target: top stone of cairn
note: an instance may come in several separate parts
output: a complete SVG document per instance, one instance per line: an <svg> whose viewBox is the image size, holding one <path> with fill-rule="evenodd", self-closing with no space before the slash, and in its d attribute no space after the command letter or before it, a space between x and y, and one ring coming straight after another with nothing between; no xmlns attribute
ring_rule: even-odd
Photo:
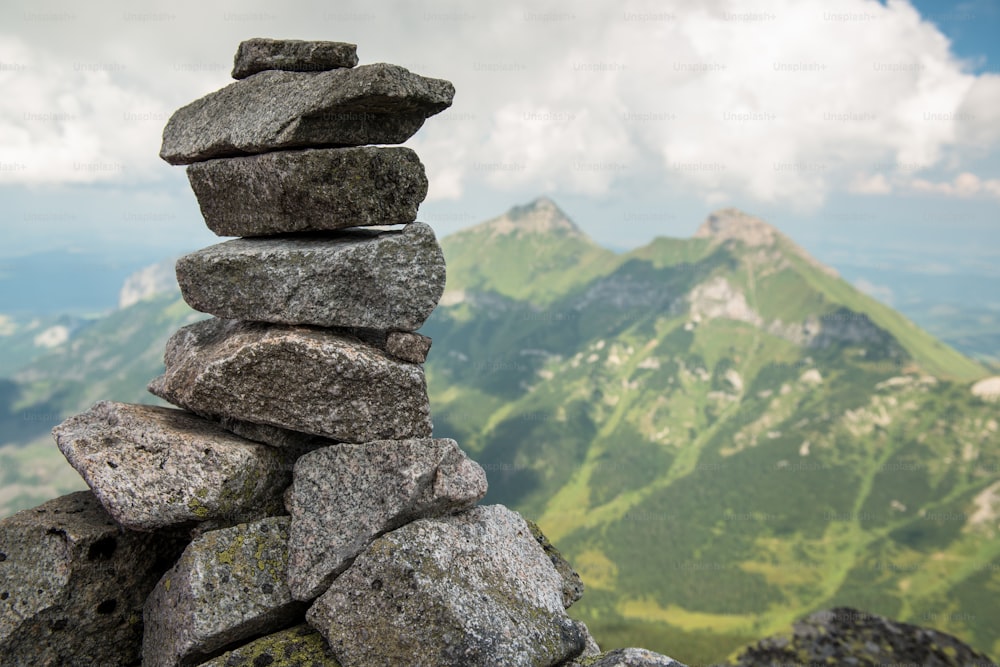
<svg viewBox="0 0 1000 667"><path fill-rule="evenodd" d="M327 41L281 40L262 38L255 38L241 42L239 46L234 60L233 79L242 79L265 70L275 70L299 72L316 72L344 68L351 68L359 64L355 44Z"/></svg>
<svg viewBox="0 0 1000 667"><path fill-rule="evenodd" d="M425 119L450 107L455 91L451 82L419 76L399 66L379 63L319 72L264 71L229 85L181 108L172 115L164 130L160 157L171 164L189 164L205 160L308 147L336 147L402 143L420 129Z"/></svg>

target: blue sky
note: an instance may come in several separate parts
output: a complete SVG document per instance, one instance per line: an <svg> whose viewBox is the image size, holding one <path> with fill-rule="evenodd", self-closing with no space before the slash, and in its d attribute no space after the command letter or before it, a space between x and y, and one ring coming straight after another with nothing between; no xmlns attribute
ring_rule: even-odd
<svg viewBox="0 0 1000 667"><path fill-rule="evenodd" d="M644 2L520 2L474 5L456 0L341 2L174 2L12 2L0 9L0 258L59 247L153 259L187 251L218 240L204 228L182 169L157 160L161 128L175 109L228 83L233 52L241 39L256 36L356 41L362 63L388 61L456 83L456 103L409 141L427 167L432 190L420 214L443 235L545 194L553 198L597 241L618 248L639 246L658 235L688 236L713 209L734 205L767 219L823 258L938 254L951 265L969 257L987 270L1000 264L1000 61L1000 0L961 3L858 0L770 0L752 4L732 0Z"/></svg>

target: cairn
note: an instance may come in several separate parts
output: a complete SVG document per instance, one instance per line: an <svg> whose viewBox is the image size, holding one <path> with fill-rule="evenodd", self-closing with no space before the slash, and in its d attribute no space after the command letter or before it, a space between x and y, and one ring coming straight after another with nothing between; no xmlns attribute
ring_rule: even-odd
<svg viewBox="0 0 1000 667"><path fill-rule="evenodd" d="M0 521L0 644L5 664L196 665L484 666L615 665L678 665L668 658L631 648L601 656L586 627L564 611L582 595L582 581L534 525L504 506L478 506L487 489L485 472L450 439L433 438L423 365L432 342L418 332L445 290L445 261L431 226L414 220L428 188L423 166L412 149L371 145L402 143L453 101L453 85L388 64L359 65L353 44L254 39L239 45L231 85L177 110L164 130L161 158L184 166L208 227L221 236L241 236L182 257L175 266L183 297L195 309L216 316L179 329L167 343L164 374L150 383L150 391L179 409L103 402L53 429L58 447L91 488Z"/></svg>

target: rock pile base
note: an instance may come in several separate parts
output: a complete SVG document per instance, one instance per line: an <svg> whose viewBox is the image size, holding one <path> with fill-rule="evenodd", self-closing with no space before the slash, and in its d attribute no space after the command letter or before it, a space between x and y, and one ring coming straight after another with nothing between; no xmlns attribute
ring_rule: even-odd
<svg viewBox="0 0 1000 667"><path fill-rule="evenodd" d="M181 409L102 402L54 429L59 448L92 488L0 521L0 655L18 664L115 665L177 666L186 665L477 666L546 667L596 659L599 649L585 626L565 613L583 592L580 578L534 525L504 506L476 506L487 491L486 473L451 440L433 438L424 369L431 339L416 333L438 303L445 283L444 258L431 226L413 221L428 188L423 166L410 149L366 146L404 141L453 100L453 85L386 64L358 66L354 44L255 39L239 45L233 75L238 81L177 111L166 125L160 155L171 164L184 164L208 226L218 234L246 236L186 255L176 265L183 296L192 307L217 317L179 329L167 344L164 374L150 383L150 391ZM599 658L601 665L677 665L655 654L633 652ZM403 224L402 230L364 230L357 227Z"/></svg>

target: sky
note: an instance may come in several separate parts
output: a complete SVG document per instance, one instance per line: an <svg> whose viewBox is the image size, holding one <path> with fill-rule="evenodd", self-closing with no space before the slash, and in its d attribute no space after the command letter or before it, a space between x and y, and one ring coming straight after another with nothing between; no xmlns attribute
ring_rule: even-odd
<svg viewBox="0 0 1000 667"><path fill-rule="evenodd" d="M233 2L3 1L0 13L0 258L60 248L160 259L219 241L204 226L182 169L158 159L162 128L174 110L229 83L237 43L252 36L356 42L361 63L392 62L423 75L449 79L457 90L452 108L430 119L408 143L426 166L431 188L419 215L443 236L543 195L551 197L597 242L619 249L641 246L657 236L689 236L712 210L732 205L770 221L823 259L879 262L896 255L919 259L929 270L968 261L985 271L1000 270L1000 36L1000 0L957 3L892 0L700 0L471 3L457 0Z"/></svg>

